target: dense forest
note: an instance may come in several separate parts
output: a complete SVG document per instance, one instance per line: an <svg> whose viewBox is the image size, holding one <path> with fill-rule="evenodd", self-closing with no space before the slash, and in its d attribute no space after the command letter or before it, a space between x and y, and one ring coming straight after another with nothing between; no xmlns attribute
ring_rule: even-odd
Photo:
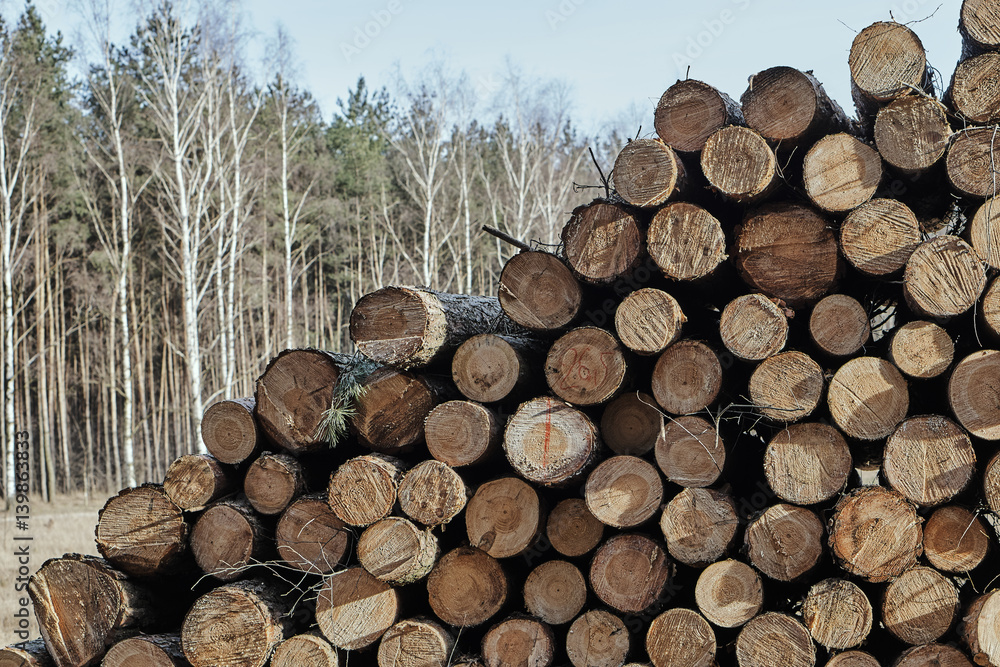
<svg viewBox="0 0 1000 667"><path fill-rule="evenodd" d="M487 94L441 64L385 90L370 90L362 78L327 119L296 78L293 45L280 28L269 41L266 66L247 65L247 37L234 4L203 2L190 12L165 1L146 7L126 45L111 42L110 9L103 0L91 0L79 9L87 43L71 49L62 35L49 33L31 5L20 17L0 17L0 209L4 401L2 417L4 496L14 490L14 438L30 437L31 488L46 498L66 491L92 493L162 478L170 460L201 449L200 418L214 400L248 395L268 360L284 348L308 346L348 351L347 321L358 296L386 284L417 284L447 290L489 294L511 249L479 231L486 222L518 238L553 245L570 209L595 195L580 184L599 181L587 148L593 145L599 163L615 153L616 137L600 145L576 131L560 84L532 82L509 70L500 89Z"/></svg>

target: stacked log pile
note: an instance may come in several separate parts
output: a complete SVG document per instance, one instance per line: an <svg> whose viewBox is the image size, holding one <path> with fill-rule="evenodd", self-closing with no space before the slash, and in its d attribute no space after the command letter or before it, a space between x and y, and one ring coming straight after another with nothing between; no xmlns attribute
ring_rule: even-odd
<svg viewBox="0 0 1000 667"><path fill-rule="evenodd" d="M918 36L900 23L878 22L856 35L849 57L857 119L850 119L810 73L779 66L754 75L739 104L703 81L681 80L666 91L655 111L656 137L631 141L617 157L604 197L571 212L557 254L524 244L502 271L496 297L447 294L414 287L385 287L358 300L349 325L360 356L286 349L259 376L254 397L217 402L204 414L203 436L211 455L181 457L161 484L123 490L101 511L96 536L100 557L69 555L43 564L29 586L44 640L0 651L0 665L192 665L196 667L368 664L381 667L486 666L814 667L1000 666L1000 599L996 523L1000 504L1000 218L995 141L1000 120L1000 1L965 0L961 16L964 58L940 100Z"/></svg>

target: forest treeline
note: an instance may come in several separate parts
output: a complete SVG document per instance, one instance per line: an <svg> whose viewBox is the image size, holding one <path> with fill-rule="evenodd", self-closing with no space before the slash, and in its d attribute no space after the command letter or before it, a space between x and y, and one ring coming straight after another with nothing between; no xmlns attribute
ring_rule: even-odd
<svg viewBox="0 0 1000 667"><path fill-rule="evenodd" d="M491 91L438 64L388 90L370 90L362 78L326 118L307 89L296 83L293 46L280 28L270 40L266 66L247 66L245 37L235 5L204 2L187 9L164 1L146 6L126 44L112 42L108 0L92 0L77 7L85 39L71 48L62 35L49 32L32 5L18 17L0 17L0 196L4 402L2 416L4 497L16 489L15 441L29 440L31 489L45 497L64 492L97 492L162 478L171 460L201 449L200 414L216 399L252 395L254 381L270 358L285 348L309 346L338 351L350 350L346 324L356 298L385 284L415 284L468 293L491 293L505 259L515 250L478 231L485 222L521 239L554 244L570 209L596 194L574 184L600 181L587 150L593 142L576 131L559 84L528 82L510 70ZM612 139L596 148L599 161L614 153Z"/></svg>

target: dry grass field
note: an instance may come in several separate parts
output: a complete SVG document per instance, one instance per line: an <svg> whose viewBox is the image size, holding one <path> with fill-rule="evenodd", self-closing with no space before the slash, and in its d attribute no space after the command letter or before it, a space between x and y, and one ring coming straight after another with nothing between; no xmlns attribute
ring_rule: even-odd
<svg viewBox="0 0 1000 667"><path fill-rule="evenodd" d="M15 592L18 563L13 551L20 545L30 544L30 569L33 574L47 559L71 552L96 554L94 535L98 512L105 502L104 498L86 500L82 495L58 497L53 503L44 503L37 499L32 499L29 527L27 531L17 530L13 511L0 512L0 592L0 644L7 645L21 640L14 634L17 626L14 614L18 608L17 598L25 594ZM39 636L37 625L32 611L30 619L31 639ZM33 538L31 542L14 542L15 535L29 535Z"/></svg>

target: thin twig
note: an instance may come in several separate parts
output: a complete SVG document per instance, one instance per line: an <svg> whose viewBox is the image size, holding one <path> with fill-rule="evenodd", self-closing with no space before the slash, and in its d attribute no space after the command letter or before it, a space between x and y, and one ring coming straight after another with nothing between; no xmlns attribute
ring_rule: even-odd
<svg viewBox="0 0 1000 667"><path fill-rule="evenodd" d="M531 248L528 244L513 237L500 230L488 225L483 225L482 230L499 239L524 251L531 251Z"/></svg>
<svg viewBox="0 0 1000 667"><path fill-rule="evenodd" d="M588 147L589 152L593 162L598 171L603 185L606 193L606 197L610 197L610 189L608 180L605 176L594 154L592 147Z"/></svg>

